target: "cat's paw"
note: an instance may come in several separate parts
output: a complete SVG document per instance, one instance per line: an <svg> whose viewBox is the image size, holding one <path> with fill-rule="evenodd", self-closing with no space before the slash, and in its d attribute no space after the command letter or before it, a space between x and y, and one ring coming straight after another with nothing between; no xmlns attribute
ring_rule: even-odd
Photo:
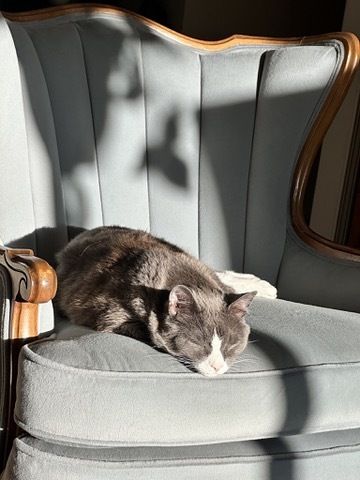
<svg viewBox="0 0 360 480"><path fill-rule="evenodd" d="M221 271L216 273L222 283L233 288L235 292L239 293L257 290L257 296L274 299L277 298L277 289L272 285L268 282L255 276L256 275L239 273L231 271Z"/></svg>

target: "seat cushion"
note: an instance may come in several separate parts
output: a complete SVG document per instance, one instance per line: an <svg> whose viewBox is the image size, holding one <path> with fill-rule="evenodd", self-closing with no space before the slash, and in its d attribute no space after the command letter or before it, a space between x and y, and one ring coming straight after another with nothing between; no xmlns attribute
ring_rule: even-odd
<svg viewBox="0 0 360 480"><path fill-rule="evenodd" d="M182 480L186 479L207 480L233 480L246 479L267 480L271 479L302 480L358 480L360 468L360 430L353 430L287 437L286 440L277 439L196 446L174 447L87 448L72 447L50 443L27 436L16 439L3 480L120 480L147 480L151 479L164 480Z"/></svg>
<svg viewBox="0 0 360 480"><path fill-rule="evenodd" d="M252 305L248 320L252 328L252 340L239 362L227 374L214 378L208 378L192 372L169 355L157 351L146 345L129 338L109 333L90 333L72 338L41 341L24 347L21 354L15 415L17 423L27 432L40 439L89 446L164 446L214 443L258 439L298 433L348 429L360 427L360 315L352 313L276 300L256 298Z"/></svg>

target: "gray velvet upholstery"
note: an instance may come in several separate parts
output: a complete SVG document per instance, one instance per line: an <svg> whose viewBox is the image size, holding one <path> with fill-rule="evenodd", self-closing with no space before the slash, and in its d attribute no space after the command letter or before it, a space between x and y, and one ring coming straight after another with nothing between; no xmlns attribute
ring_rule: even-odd
<svg viewBox="0 0 360 480"><path fill-rule="evenodd" d="M15 442L4 480L63 479L172 479L358 480L360 468L360 351L358 345L360 326L360 313L360 267L318 256L298 239L290 227L288 203L292 176L302 146L345 57L342 44L334 39L311 45L263 45L239 46L219 52L209 52L185 45L134 20L118 14L76 13L47 20L16 23L0 19L0 237L9 245L32 247L37 254L54 262L54 255L78 229L113 224L145 229L179 245L219 270L230 269L254 273L278 285L281 297L340 309L322 308L281 300L255 299L249 319L255 342L250 344L243 359L231 372L212 380L191 372L171 358L131 339L109 334L98 334L57 322L57 338L35 343L21 350L15 419L27 434ZM46 330L52 327L52 314L43 310L42 324Z"/></svg>
<svg viewBox="0 0 360 480"><path fill-rule="evenodd" d="M360 312L360 297L359 293L360 277L360 267L359 262L353 262L329 257L315 251L299 239L289 225L287 239L277 284L279 297L291 300L318 305L326 305L338 309L348 310L356 312Z"/></svg>
<svg viewBox="0 0 360 480"><path fill-rule="evenodd" d="M66 225L88 228L104 224L119 224L146 229L178 244L216 268L252 272L275 283L286 239L287 211L291 175L302 143L343 58L341 45L334 40L315 46L242 46L216 53L202 52L179 44L121 16L84 14L25 24L9 23L20 66L22 113L13 127L21 137L18 143L7 147L7 156L24 142L21 158L8 168L22 171L23 181L11 182L16 209L20 211L27 205L22 222L14 222L7 204L10 171L2 178L0 200L1 237L8 243L35 231L30 240L37 253L48 258L67 241ZM56 227L56 236L41 231L41 227Z"/></svg>
<svg viewBox="0 0 360 480"><path fill-rule="evenodd" d="M37 480L41 479L58 480L68 479L73 480L170 480L198 479L203 480L235 480L244 479L269 480L269 478L279 480L358 480L360 458L359 429L318 434L287 437L284 442L273 439L256 442L238 442L201 446L177 447L112 448L104 449L67 447L44 442L27 436L17 439L8 466L6 478L21 480Z"/></svg>
<svg viewBox="0 0 360 480"><path fill-rule="evenodd" d="M208 379L190 371L171 356L160 352L132 339L117 335L92 333L65 340L45 340L23 348L20 360L20 379L15 415L17 423L26 431L39 438L79 445L113 446L170 445L203 444L265 438L288 434L309 433L357 427L360 423L360 352L358 341L360 334L360 315L288 302L257 298L254 302L248 319L253 331L252 340L243 359L226 374L216 379ZM67 422L58 421L67 417Z"/></svg>

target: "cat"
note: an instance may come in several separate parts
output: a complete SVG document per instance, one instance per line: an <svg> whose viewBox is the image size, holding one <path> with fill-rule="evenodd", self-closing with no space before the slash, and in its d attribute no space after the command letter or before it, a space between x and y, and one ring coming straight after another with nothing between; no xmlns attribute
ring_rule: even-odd
<svg viewBox="0 0 360 480"><path fill-rule="evenodd" d="M250 329L244 318L248 308L256 293L236 294L232 288L224 285L213 271L203 263L173 244L143 231L113 226L96 228L82 233L76 237L57 255L59 288L57 296L57 304L62 312L74 323L88 326L98 331L122 334L147 343L174 356L192 369L206 376L212 377L226 372L247 345Z"/></svg>

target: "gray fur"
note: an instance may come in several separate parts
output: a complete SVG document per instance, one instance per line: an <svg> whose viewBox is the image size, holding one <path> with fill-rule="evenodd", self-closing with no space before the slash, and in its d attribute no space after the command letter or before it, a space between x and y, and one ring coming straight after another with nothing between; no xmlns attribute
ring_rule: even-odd
<svg viewBox="0 0 360 480"><path fill-rule="evenodd" d="M222 339L221 351L229 366L246 347L250 329L243 319L248 307L256 292L239 295L223 284L209 267L177 247L142 231L118 227L100 227L80 234L57 255L59 287L57 298L57 306L72 322L90 327L96 330L126 335L148 343L173 355L187 364L194 365L210 354L214 329Z"/></svg>

